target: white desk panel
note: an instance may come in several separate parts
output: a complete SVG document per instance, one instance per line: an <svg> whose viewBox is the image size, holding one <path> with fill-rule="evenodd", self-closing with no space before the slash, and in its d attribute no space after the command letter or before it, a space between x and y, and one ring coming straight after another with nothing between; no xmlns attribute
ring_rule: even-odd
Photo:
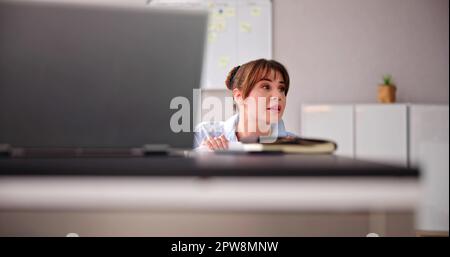
<svg viewBox="0 0 450 257"><path fill-rule="evenodd" d="M208 179L194 178L150 178L78 177L1 177L0 182L0 211L11 210L87 211L159 211L165 210L182 211L335 211L339 212L376 211L415 211L420 193L417 178L351 178L347 177L337 178L215 178Z"/></svg>

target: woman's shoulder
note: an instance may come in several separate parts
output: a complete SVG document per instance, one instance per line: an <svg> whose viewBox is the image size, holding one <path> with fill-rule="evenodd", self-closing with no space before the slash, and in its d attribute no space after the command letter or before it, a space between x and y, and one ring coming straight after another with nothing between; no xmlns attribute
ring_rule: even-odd
<svg viewBox="0 0 450 257"><path fill-rule="evenodd" d="M224 123L223 121L202 121L204 122L200 122L195 128L194 132L198 133L207 132L213 132L217 130L223 129Z"/></svg>
<svg viewBox="0 0 450 257"><path fill-rule="evenodd" d="M217 137L223 134L224 132L224 122L222 121L206 121L198 124L195 128L194 133L195 131L196 140L202 142L205 138L210 137Z"/></svg>
<svg viewBox="0 0 450 257"><path fill-rule="evenodd" d="M229 131L234 130L235 125L238 118L238 115L234 115L225 121L205 121L198 124L195 128L194 132L199 133L207 133L213 136L213 134L221 134Z"/></svg>

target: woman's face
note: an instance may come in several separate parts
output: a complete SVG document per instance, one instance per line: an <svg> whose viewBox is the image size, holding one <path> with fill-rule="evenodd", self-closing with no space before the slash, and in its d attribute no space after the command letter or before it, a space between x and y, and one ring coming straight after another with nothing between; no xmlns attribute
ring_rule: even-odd
<svg viewBox="0 0 450 257"><path fill-rule="evenodd" d="M275 123L282 119L286 104L286 86L282 76L279 72L272 71L267 78L265 78L256 83L256 84L249 94L249 95L244 101L245 108L248 116L248 118L267 124Z"/></svg>

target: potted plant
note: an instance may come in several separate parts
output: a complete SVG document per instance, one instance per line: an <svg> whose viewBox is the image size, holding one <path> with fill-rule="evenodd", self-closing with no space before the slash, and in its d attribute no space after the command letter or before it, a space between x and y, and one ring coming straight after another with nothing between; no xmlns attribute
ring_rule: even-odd
<svg viewBox="0 0 450 257"><path fill-rule="evenodd" d="M390 75L387 75L383 76L383 84L378 85L378 101L382 103L395 103L396 99L396 87L392 82L392 76Z"/></svg>

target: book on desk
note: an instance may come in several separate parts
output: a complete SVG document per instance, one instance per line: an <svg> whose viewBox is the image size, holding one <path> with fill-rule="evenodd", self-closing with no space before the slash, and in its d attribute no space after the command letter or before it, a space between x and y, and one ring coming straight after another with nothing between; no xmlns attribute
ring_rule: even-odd
<svg viewBox="0 0 450 257"><path fill-rule="evenodd" d="M335 142L327 140L298 137L281 137L275 138L269 137L247 138L243 139L241 143L235 144L231 144L229 151L234 152L261 152L272 153L276 152L281 153L308 154L330 154L334 153L337 149L337 145Z"/></svg>

